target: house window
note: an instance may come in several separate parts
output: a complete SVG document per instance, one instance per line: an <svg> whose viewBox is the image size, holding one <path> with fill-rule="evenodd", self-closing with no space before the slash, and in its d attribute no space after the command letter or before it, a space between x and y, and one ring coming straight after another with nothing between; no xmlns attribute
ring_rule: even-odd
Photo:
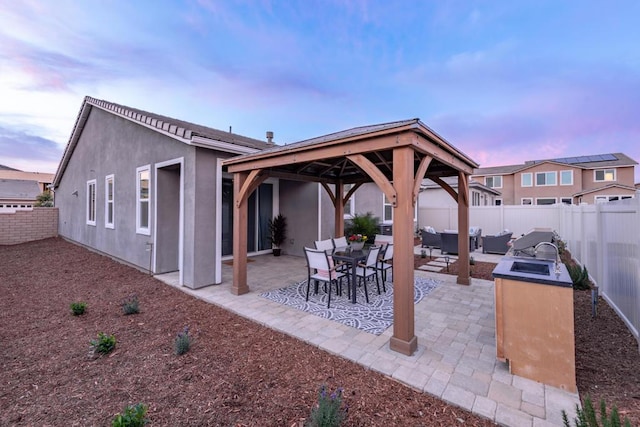
<svg viewBox="0 0 640 427"><path fill-rule="evenodd" d="M564 171L560 171L560 185L573 185L573 171L571 170L562 170Z"/></svg>
<svg viewBox="0 0 640 427"><path fill-rule="evenodd" d="M113 229L114 227L114 175L109 175L105 177L105 227Z"/></svg>
<svg viewBox="0 0 640 427"><path fill-rule="evenodd" d="M521 201L521 205L532 205L533 203L533 199L531 198L522 198Z"/></svg>
<svg viewBox="0 0 640 427"><path fill-rule="evenodd" d="M480 193L475 191L472 191L472 206L480 206Z"/></svg>
<svg viewBox="0 0 640 427"><path fill-rule="evenodd" d="M616 170L614 169L602 169L598 170L594 170L594 179L596 182L609 181L615 181L616 179Z"/></svg>
<svg viewBox="0 0 640 427"><path fill-rule="evenodd" d="M136 232L140 234L150 235L150 165L137 168L136 193Z"/></svg>
<svg viewBox="0 0 640 427"><path fill-rule="evenodd" d="M608 196L595 196L594 200L596 204L597 203L604 203L608 202Z"/></svg>
<svg viewBox="0 0 640 427"><path fill-rule="evenodd" d="M563 198L565 197L561 198L561 203L570 205L574 202L572 202L572 198Z"/></svg>
<svg viewBox="0 0 640 427"><path fill-rule="evenodd" d="M497 206L501 206L502 204L502 199L500 198L496 198L495 201L495 205Z"/></svg>
<svg viewBox="0 0 640 427"><path fill-rule="evenodd" d="M87 207L86 224L96 226L96 179L87 181Z"/></svg>
<svg viewBox="0 0 640 427"><path fill-rule="evenodd" d="M537 198L536 201L536 205L552 205L558 202L556 198Z"/></svg>
<svg viewBox="0 0 640 427"><path fill-rule="evenodd" d="M383 195L384 200L383 203L383 222L392 222L393 220L393 207L386 196L387 195Z"/></svg>
<svg viewBox="0 0 640 427"><path fill-rule="evenodd" d="M393 221L393 206L386 196L387 195L383 195L383 222L388 223L392 223ZM414 207L414 216L413 220L417 222L417 214L418 212L417 207L417 203Z"/></svg>
<svg viewBox="0 0 640 427"><path fill-rule="evenodd" d="M557 185L557 175L555 171L551 172L540 172L536 173L536 186L553 186Z"/></svg>
<svg viewBox="0 0 640 427"><path fill-rule="evenodd" d="M521 186L524 187L531 187L533 184L533 180L532 173L523 173L521 176Z"/></svg>
<svg viewBox="0 0 640 427"><path fill-rule="evenodd" d="M355 194L354 192L344 207L344 217L347 218L352 218L355 212ZM354 187L354 184L345 184L343 187L343 197L346 197L347 193Z"/></svg>
<svg viewBox="0 0 640 427"><path fill-rule="evenodd" d="M485 185L491 188L502 188L502 176L488 176L490 177L485 177Z"/></svg>

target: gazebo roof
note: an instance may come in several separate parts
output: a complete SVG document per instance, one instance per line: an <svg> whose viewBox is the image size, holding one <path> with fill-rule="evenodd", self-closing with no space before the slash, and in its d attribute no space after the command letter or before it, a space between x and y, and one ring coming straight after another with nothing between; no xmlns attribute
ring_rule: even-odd
<svg viewBox="0 0 640 427"><path fill-rule="evenodd" d="M270 175L295 180L334 182L340 180L345 183L370 182L371 178L355 164L347 159L349 155L362 154L382 172L388 180L393 178L393 149L402 145L412 145L416 153L414 161L416 169L424 155L434 157L425 177L457 176L460 170L470 174L478 165L470 158L417 119L412 119L353 128L282 146L277 146L255 153L238 156L227 160L223 163L231 171L261 168Z"/></svg>

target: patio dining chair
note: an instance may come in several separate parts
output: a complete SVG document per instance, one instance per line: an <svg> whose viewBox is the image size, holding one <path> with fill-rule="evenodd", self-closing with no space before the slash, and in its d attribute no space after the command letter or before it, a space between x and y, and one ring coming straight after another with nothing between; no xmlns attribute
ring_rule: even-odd
<svg viewBox="0 0 640 427"><path fill-rule="evenodd" d="M372 246L369 250L365 263L362 263L356 267L356 278L361 279L364 284L366 302L369 303L368 293L367 286L367 281L371 276L375 276L378 293L380 296L380 287L377 268L378 258L380 251L380 246Z"/></svg>
<svg viewBox="0 0 640 427"><path fill-rule="evenodd" d="M317 294L320 281L324 283L326 288L328 299L327 308L330 308L331 296L331 288L334 283L336 287L336 295L342 295L342 278L346 276L344 273L338 272L333 264L332 260L324 250L319 250L305 247L304 250L307 261L308 273L306 298L308 302L311 283L313 279L315 286L315 294Z"/></svg>
<svg viewBox="0 0 640 427"><path fill-rule="evenodd" d="M387 275L387 270L393 270L393 263L392 265L393 258L393 250L394 246L393 243L389 243L386 248L384 252L380 254L378 262L376 268L381 272L382 280L383 291L386 292L386 284L385 286Z"/></svg>
<svg viewBox="0 0 640 427"><path fill-rule="evenodd" d="M333 244L335 248L343 248L348 246L348 244L347 240L345 236L340 236L342 237L333 238Z"/></svg>
<svg viewBox="0 0 640 427"><path fill-rule="evenodd" d="M319 240L314 242L316 249L321 250L333 250L334 248L333 240L331 239L326 239L324 240Z"/></svg>

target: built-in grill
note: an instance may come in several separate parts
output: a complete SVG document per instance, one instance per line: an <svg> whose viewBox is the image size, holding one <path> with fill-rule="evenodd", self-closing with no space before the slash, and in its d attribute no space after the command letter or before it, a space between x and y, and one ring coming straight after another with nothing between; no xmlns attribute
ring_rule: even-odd
<svg viewBox="0 0 640 427"><path fill-rule="evenodd" d="M510 253L511 256L522 257L529 257L555 260L557 255L552 246L543 245L536 250L536 246L543 242L553 243L554 239L554 232L550 229L533 229L527 233L512 242Z"/></svg>

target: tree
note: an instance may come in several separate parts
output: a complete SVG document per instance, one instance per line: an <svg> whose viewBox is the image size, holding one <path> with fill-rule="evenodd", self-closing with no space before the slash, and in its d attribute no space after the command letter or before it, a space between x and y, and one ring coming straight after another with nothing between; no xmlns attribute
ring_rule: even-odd
<svg viewBox="0 0 640 427"><path fill-rule="evenodd" d="M49 192L48 190L43 192L36 197L36 200L35 207L53 207L54 205L53 201L53 197L50 191Z"/></svg>

